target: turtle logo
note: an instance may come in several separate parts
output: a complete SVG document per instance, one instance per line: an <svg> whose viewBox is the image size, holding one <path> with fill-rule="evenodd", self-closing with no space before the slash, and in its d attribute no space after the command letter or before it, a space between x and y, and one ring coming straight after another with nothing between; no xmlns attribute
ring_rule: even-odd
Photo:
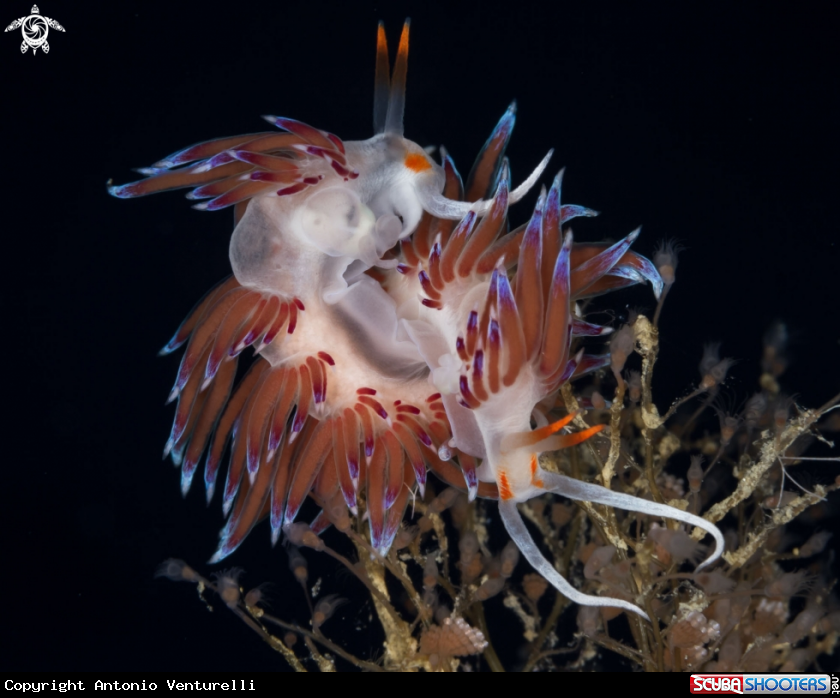
<svg viewBox="0 0 840 698"><path fill-rule="evenodd" d="M20 47L22 53L26 53L28 48L32 48L33 56L40 47L45 54L49 52L49 45L46 39L50 28L63 32L66 30L56 21L40 14L37 5L33 5L30 15L15 20L4 30L7 32L22 27L23 42Z"/></svg>

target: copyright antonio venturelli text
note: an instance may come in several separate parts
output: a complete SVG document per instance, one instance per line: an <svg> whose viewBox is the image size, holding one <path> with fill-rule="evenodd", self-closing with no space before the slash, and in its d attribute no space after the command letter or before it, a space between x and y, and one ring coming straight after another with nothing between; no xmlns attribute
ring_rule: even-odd
<svg viewBox="0 0 840 698"><path fill-rule="evenodd" d="M254 680L236 679L225 681L181 681L176 679L172 680L150 681L105 681L101 680L55 681L17 681L13 679L7 679L4 683L5 691L25 693L82 691L86 690L103 691L154 691L158 690L179 691L255 691Z"/></svg>

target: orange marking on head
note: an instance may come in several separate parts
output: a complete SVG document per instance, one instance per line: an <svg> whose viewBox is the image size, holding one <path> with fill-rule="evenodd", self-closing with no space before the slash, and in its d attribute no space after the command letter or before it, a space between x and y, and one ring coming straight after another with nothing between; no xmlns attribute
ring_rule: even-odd
<svg viewBox="0 0 840 698"><path fill-rule="evenodd" d="M498 486L500 498L503 500L507 500L512 498L513 494L505 471L501 470L498 473Z"/></svg>
<svg viewBox="0 0 840 698"><path fill-rule="evenodd" d="M405 167L417 173L422 172L431 168L431 164L425 155L418 153L411 153L405 157L404 163Z"/></svg>

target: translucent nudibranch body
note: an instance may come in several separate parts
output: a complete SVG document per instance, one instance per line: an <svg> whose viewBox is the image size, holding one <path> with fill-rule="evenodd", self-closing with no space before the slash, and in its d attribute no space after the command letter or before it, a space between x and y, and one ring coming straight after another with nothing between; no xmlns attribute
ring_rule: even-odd
<svg viewBox="0 0 840 698"><path fill-rule="evenodd" d="M473 497L497 498L505 527L531 564L560 591L581 604L616 606L647 616L629 601L581 594L556 572L533 541L515 505L548 492L673 519L705 529L717 542L706 566L721 556L723 539L716 526L680 510L543 470L539 454L573 446L602 431L602 424L570 433L574 413L549 423L559 388L573 378L610 365L609 355L572 352L573 341L613 331L587 322L577 312L578 300L648 281L658 297L663 283L651 262L630 250L638 230L613 244L575 243L566 223L575 217L596 215L586 207L561 204L562 171L542 193L527 224L509 231L507 210L538 182L549 157L514 190L504 152L516 118L512 105L482 148L466 185L443 150L441 164L401 133L409 34L406 22L392 75L384 32L379 28L374 115L375 134L370 140L345 143L334 135L287 118L265 117L281 130L207 141L178 152L141 171L147 179L108 189L123 199L187 186L201 211L234 206L236 224L229 244L233 275L208 292L161 353L186 346L170 400L179 402L165 453L181 466L181 489L186 494L205 452L204 482L208 501L214 496L228 443L231 454L220 496L227 516L214 562L231 554L263 516L270 519L273 541L291 530L307 495L323 509L310 526L315 535L331 524L343 529L364 504L373 548L387 555L413 492L423 495L428 471ZM249 346L256 358L243 378L235 384L238 357Z"/></svg>

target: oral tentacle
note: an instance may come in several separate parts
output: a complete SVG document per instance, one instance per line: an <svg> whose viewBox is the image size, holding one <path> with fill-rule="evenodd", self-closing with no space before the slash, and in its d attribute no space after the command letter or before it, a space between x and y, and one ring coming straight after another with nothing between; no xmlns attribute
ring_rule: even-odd
<svg viewBox="0 0 840 698"><path fill-rule="evenodd" d="M583 605L609 607L617 607L637 614L646 620L650 620L649 616L641 608L624 600L585 594L574 588L554 567L543 555L534 541L519 513L514 500L500 500L499 507L501 517L507 531L523 555L534 568L538 572L553 586L562 594L574 602Z"/></svg>
<svg viewBox="0 0 840 698"><path fill-rule="evenodd" d="M712 536L715 541L715 548L711 555L696 568L699 570L712 564L722 555L725 543L721 531L713 524L700 517L673 507L626 494L613 491L601 486L576 480L560 474L544 472L542 476L546 490L577 500L588 501L616 508L643 513L648 515L669 518L700 528Z"/></svg>

